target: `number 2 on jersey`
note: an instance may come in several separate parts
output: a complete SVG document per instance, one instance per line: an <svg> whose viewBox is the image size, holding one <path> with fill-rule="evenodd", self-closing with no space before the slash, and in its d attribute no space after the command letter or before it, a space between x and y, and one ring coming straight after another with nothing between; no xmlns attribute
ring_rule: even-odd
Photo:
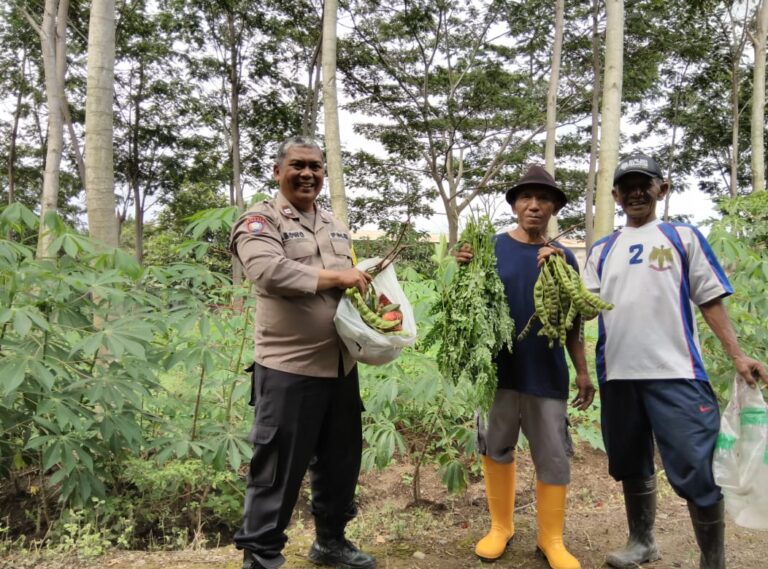
<svg viewBox="0 0 768 569"><path fill-rule="evenodd" d="M629 252L635 254L629 259L629 264L642 264L643 260L640 258L642 254L643 250L643 244L636 244L629 247Z"/></svg>

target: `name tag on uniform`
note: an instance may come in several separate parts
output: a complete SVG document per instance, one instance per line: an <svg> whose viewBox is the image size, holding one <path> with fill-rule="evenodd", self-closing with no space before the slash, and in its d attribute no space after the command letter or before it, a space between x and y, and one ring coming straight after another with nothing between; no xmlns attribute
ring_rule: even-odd
<svg viewBox="0 0 768 569"><path fill-rule="evenodd" d="M332 240L340 240L349 241L349 236L348 234L344 232L333 231L329 233Z"/></svg>
<svg viewBox="0 0 768 569"><path fill-rule="evenodd" d="M260 215L258 215L247 217L246 222L245 222L249 232L253 235L260 235L264 230L267 225L267 219Z"/></svg>
<svg viewBox="0 0 768 569"><path fill-rule="evenodd" d="M288 231L282 233L282 238L283 242L298 239L305 239L306 237L304 231Z"/></svg>

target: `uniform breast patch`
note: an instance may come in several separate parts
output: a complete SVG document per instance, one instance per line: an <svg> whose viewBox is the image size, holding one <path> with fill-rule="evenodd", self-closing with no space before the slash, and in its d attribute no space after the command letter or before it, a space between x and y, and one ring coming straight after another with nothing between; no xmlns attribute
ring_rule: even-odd
<svg viewBox="0 0 768 569"><path fill-rule="evenodd" d="M307 237L303 231L288 231L282 233L282 238L283 242L299 239L304 239Z"/></svg>
<svg viewBox="0 0 768 569"><path fill-rule="evenodd" d="M340 240L349 241L349 236L347 233L343 232L335 231L331 231L330 234L331 239L336 240Z"/></svg>
<svg viewBox="0 0 768 569"><path fill-rule="evenodd" d="M259 235L263 232L267 225L267 219L260 215L256 215L254 216L250 216L247 218L245 223L248 230L252 235Z"/></svg>

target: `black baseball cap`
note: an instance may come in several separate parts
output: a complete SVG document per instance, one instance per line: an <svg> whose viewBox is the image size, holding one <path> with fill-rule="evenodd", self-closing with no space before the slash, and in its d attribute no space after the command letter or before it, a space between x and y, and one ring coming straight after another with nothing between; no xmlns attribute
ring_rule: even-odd
<svg viewBox="0 0 768 569"><path fill-rule="evenodd" d="M663 179L663 175L659 166L653 158L641 153L635 153L621 160L618 165L614 173L613 184L616 185L622 176L631 173L641 173L656 178Z"/></svg>

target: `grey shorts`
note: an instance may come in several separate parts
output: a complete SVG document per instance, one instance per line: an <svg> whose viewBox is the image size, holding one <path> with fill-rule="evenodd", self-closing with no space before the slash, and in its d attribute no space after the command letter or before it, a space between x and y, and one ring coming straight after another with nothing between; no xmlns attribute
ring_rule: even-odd
<svg viewBox="0 0 768 569"><path fill-rule="evenodd" d="M570 457L574 456L567 415L567 401L530 395L507 389L498 389L489 414L487 425L478 416L478 451L499 463L511 463L514 459L514 452L521 430L529 442L531 454L538 480L546 484L557 485L567 485L570 481Z"/></svg>

